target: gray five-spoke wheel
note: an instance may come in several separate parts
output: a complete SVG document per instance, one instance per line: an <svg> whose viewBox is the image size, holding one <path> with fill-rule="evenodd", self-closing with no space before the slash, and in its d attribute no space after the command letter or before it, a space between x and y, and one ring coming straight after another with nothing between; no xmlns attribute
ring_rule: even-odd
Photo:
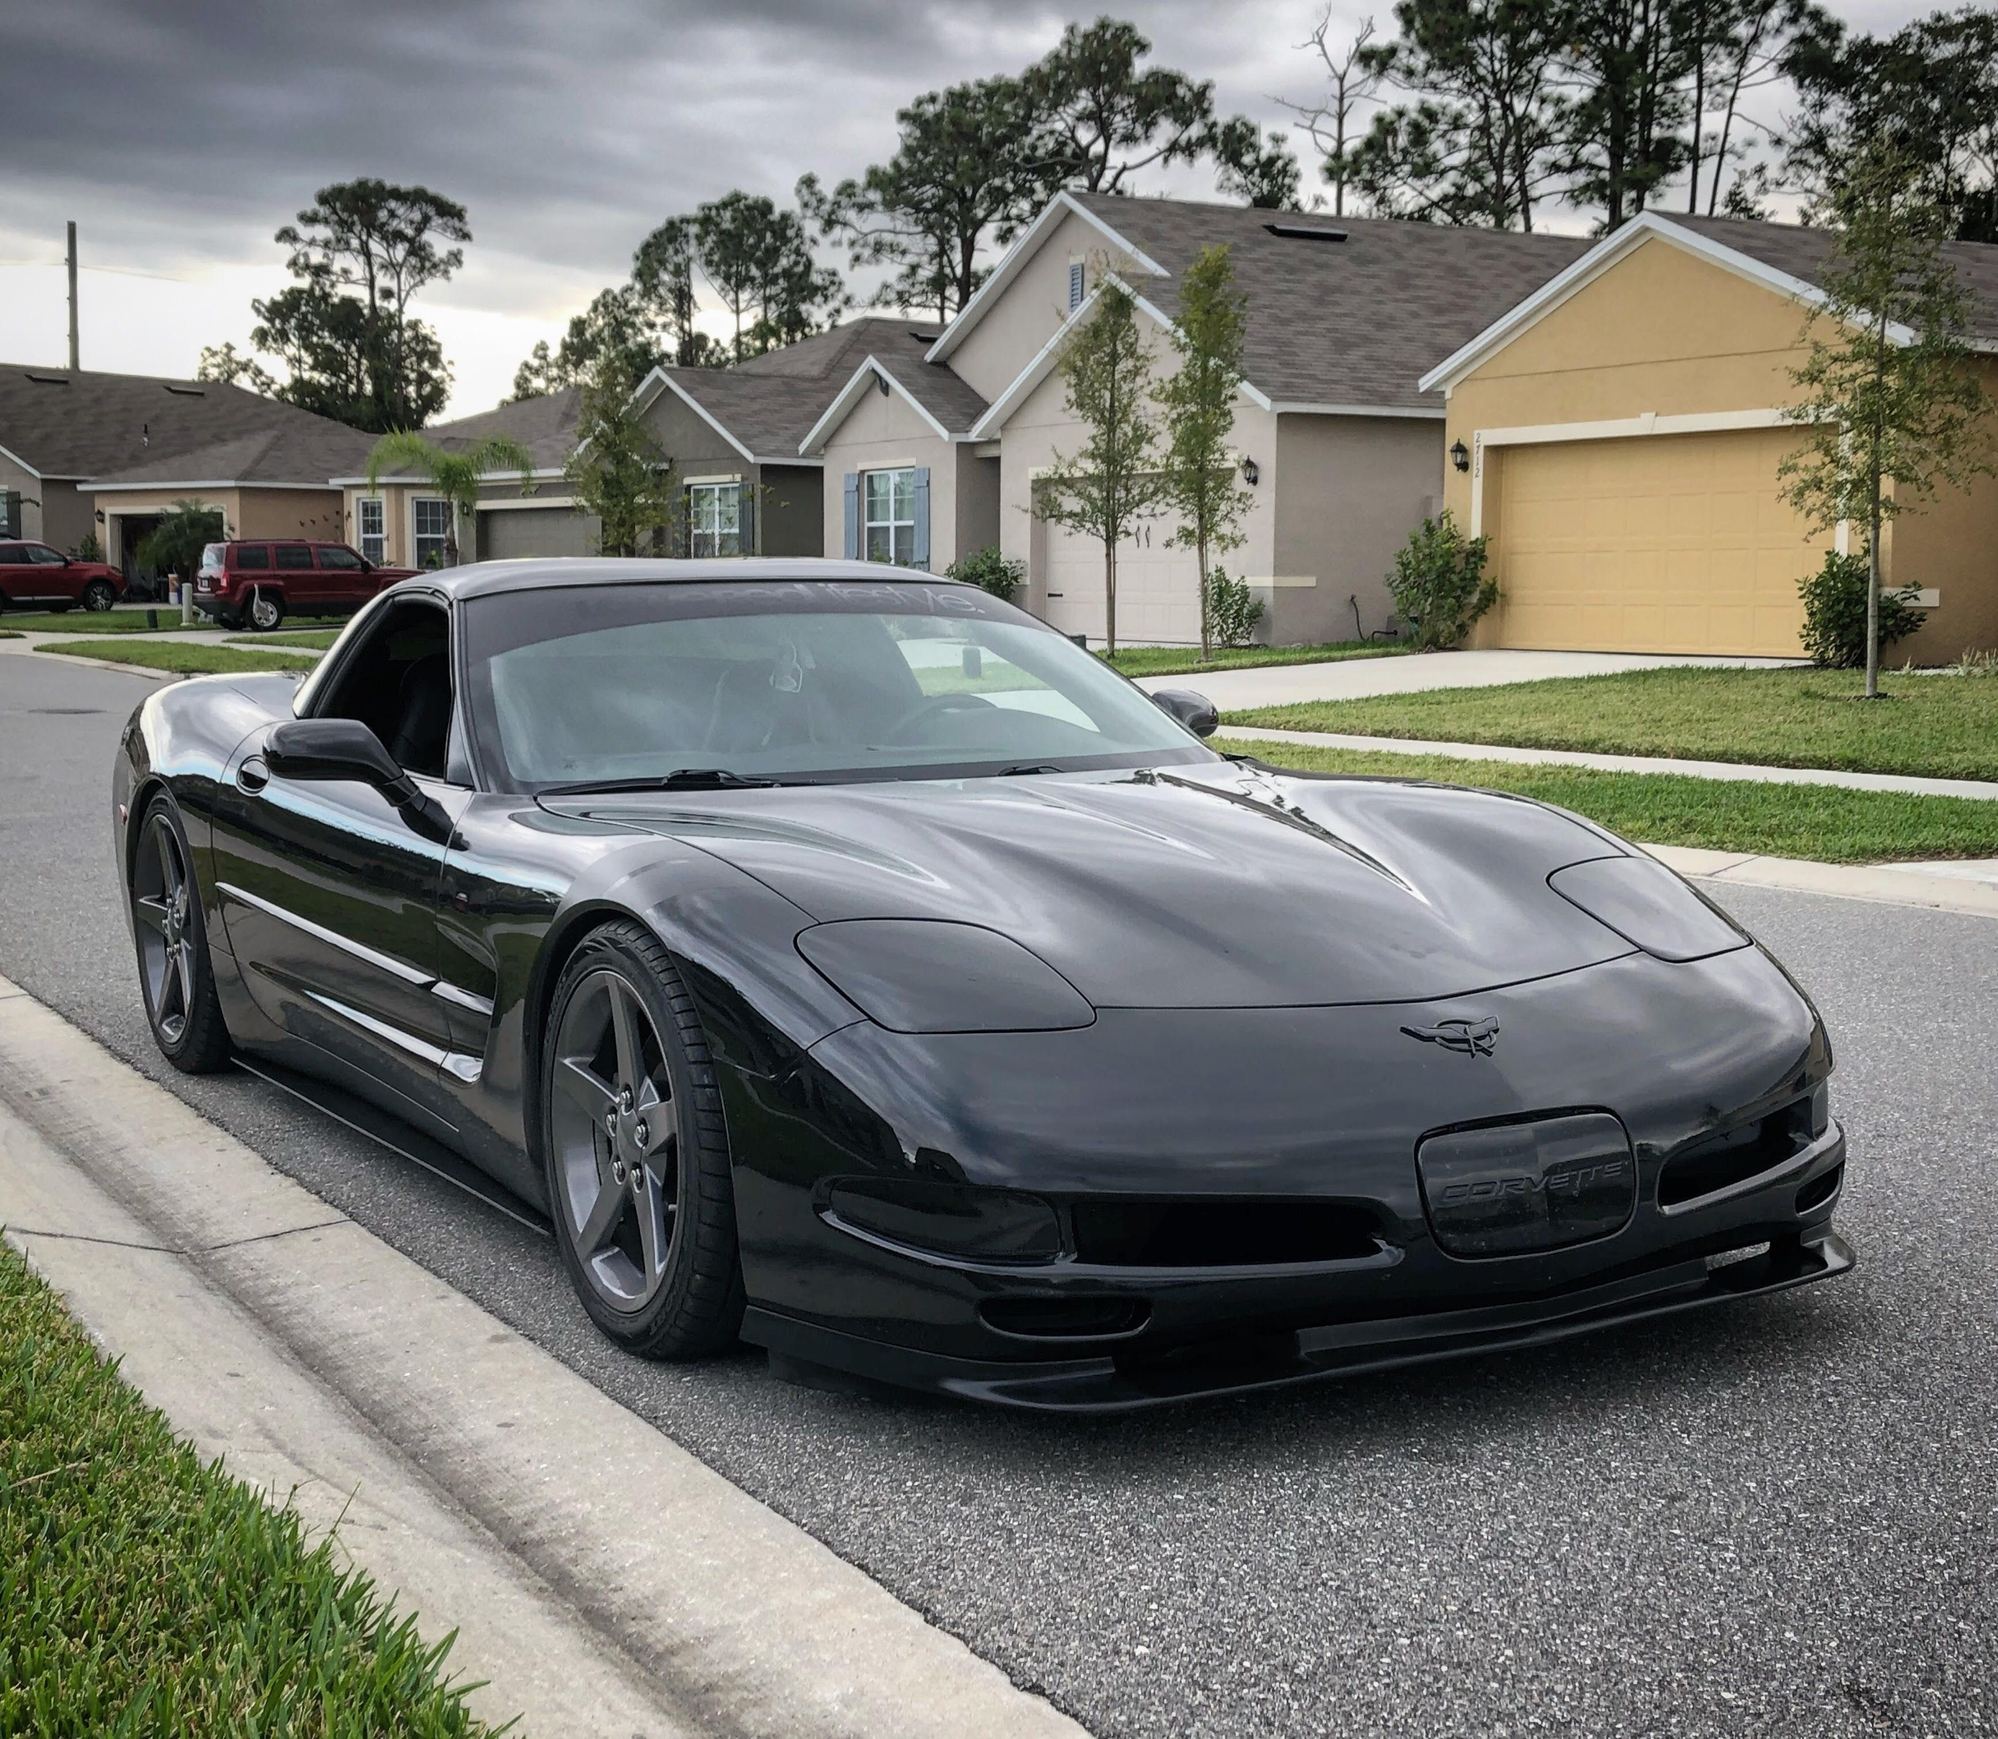
<svg viewBox="0 0 1998 1739"><path fill-rule="evenodd" d="M193 1009L196 965L191 882L179 839L164 812L157 812L148 820L140 840L132 881L132 899L147 1006L163 1042L170 1047L179 1044Z"/></svg>
<svg viewBox="0 0 1998 1739"><path fill-rule="evenodd" d="M556 1037L551 1119L558 1201L583 1267L604 1300L619 1310L636 1310L657 1294L666 1273L678 1215L680 1178L678 1109L661 1040L636 989L615 968L603 967L585 976L565 1003Z"/></svg>

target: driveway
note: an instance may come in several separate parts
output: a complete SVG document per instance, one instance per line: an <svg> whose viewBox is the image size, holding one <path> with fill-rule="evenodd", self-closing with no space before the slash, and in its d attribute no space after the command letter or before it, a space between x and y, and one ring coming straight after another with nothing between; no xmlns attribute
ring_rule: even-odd
<svg viewBox="0 0 1998 1739"><path fill-rule="evenodd" d="M248 1076L172 1077L148 1042L107 852L106 779L124 717L152 685L122 673L31 664L0 677L0 969L329 1201L486 1308L1105 1739L1307 1739L1329 1734L1970 1734L1998 1729L1998 1613L1990 1597L1998 1466L1998 1227L1978 1196L1998 1134L1989 1037L1998 1026L1993 919L1741 886L1708 890L1765 937L1821 1004L1839 1054L1833 1101L1850 1134L1852 1171L1840 1223L1861 1257L1847 1281L1525 1352L1114 1421L1021 1419L916 1398L868 1401L783 1386L749 1353L676 1368L621 1355L586 1322L546 1240ZM1461 664L1472 654L1385 664Z"/></svg>
<svg viewBox="0 0 1998 1739"><path fill-rule="evenodd" d="M1679 665L1736 668L1777 668L1800 661L1768 658L1700 658L1687 656L1482 650L1243 669L1142 679L1140 686L1152 692L1164 688L1195 688L1225 712L1299 702L1349 699L1443 688L1489 686L1548 678L1581 677Z"/></svg>

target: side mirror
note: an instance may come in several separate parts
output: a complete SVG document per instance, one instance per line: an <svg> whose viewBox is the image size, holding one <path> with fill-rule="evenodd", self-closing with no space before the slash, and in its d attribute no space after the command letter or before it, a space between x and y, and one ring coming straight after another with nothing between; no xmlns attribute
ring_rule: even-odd
<svg viewBox="0 0 1998 1739"><path fill-rule="evenodd" d="M451 836L449 817L435 800L423 792L391 756L375 733L360 721L334 718L289 719L272 730L262 752L271 775L296 781L357 781L373 787L420 831L443 840Z"/></svg>
<svg viewBox="0 0 1998 1739"><path fill-rule="evenodd" d="M1166 689L1154 692L1151 697L1156 705L1195 735L1204 738L1212 735L1220 723L1218 711L1212 702L1198 692L1184 689Z"/></svg>

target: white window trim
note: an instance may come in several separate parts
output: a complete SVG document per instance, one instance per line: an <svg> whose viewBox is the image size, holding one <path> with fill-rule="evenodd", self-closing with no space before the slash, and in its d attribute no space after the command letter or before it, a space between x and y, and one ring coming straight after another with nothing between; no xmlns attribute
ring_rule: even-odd
<svg viewBox="0 0 1998 1739"><path fill-rule="evenodd" d="M357 495L354 505L354 546L363 558L385 566L389 558L387 501L385 495ZM370 506L378 508L380 529L378 535L381 548L378 554L370 556L366 548L366 535L364 527L364 509Z"/></svg>
<svg viewBox="0 0 1998 1739"><path fill-rule="evenodd" d="M447 497L413 494L408 497L406 516L408 536L406 565L421 571L424 567L417 529L417 512L419 504L435 503L446 507L448 519L447 542L463 544L459 538L456 511Z"/></svg>
<svg viewBox="0 0 1998 1739"><path fill-rule="evenodd" d="M882 466L876 465L859 473L859 547L861 560L876 560L869 552L869 531L884 526L889 532L889 549L885 561L886 565L909 566L914 563L916 522L915 485L915 465ZM894 484L890 484L888 492L888 519L878 520L871 517L869 481L876 476L894 478L904 475L909 478L909 516L906 520L894 517ZM907 533L907 550L901 551L897 534L904 527Z"/></svg>
<svg viewBox="0 0 1998 1739"><path fill-rule="evenodd" d="M688 499L688 550L690 556L700 559L732 559L748 553L742 549L742 526L741 507L744 484L740 478L717 478L704 480L690 480L685 486ZM732 494L735 504L735 524L732 530L738 547L734 552L724 552L718 547L722 537L717 506L716 528L709 533L717 547L707 552L699 551L695 542L702 533L694 503L698 496L712 495L718 503L724 491Z"/></svg>

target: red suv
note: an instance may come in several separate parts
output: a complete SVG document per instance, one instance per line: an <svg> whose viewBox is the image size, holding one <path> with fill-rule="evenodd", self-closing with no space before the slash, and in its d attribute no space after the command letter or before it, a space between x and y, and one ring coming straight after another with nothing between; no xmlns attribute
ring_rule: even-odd
<svg viewBox="0 0 1998 1739"><path fill-rule="evenodd" d="M89 611L108 611L124 591L124 580L117 570L105 564L68 557L42 542L0 541L0 608L33 603L61 612L79 605Z"/></svg>
<svg viewBox="0 0 1998 1739"><path fill-rule="evenodd" d="M325 614L350 612L396 581L409 577L417 570L374 565L344 543L280 540L237 540L206 545L196 579L194 601L198 609L232 628L275 629L288 613Z"/></svg>

